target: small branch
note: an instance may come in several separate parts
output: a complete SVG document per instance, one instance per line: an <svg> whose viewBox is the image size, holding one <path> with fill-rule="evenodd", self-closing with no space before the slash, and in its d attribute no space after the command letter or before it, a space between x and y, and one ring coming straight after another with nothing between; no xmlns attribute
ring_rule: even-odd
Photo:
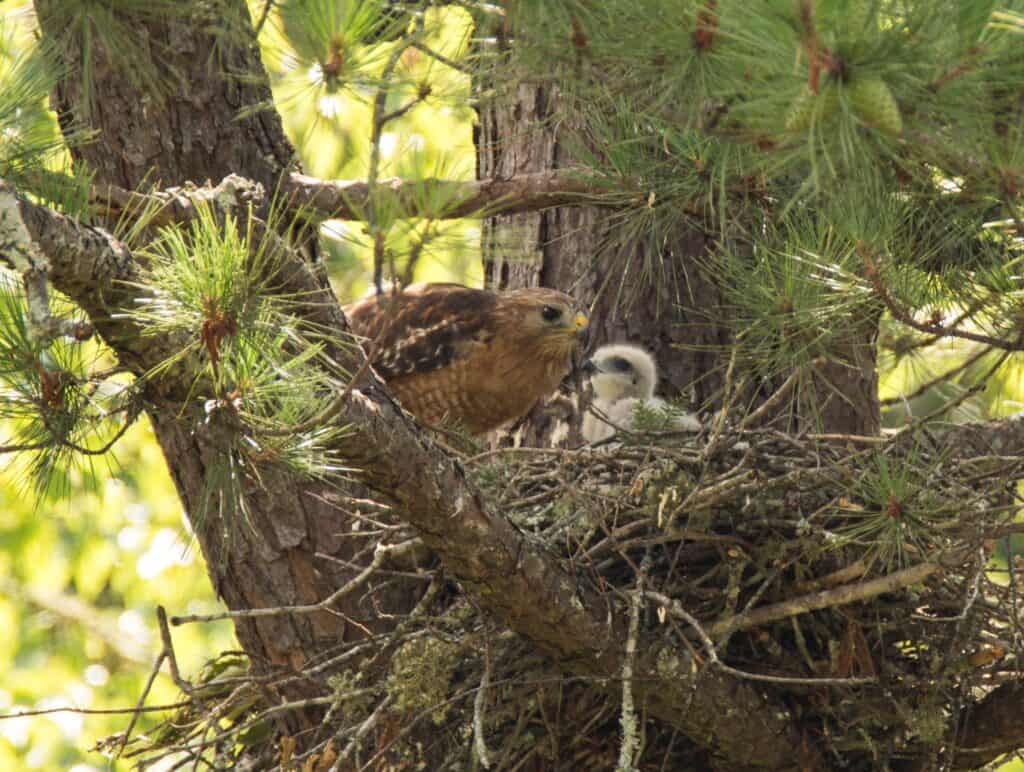
<svg viewBox="0 0 1024 772"><path fill-rule="evenodd" d="M322 611L331 611L329 607L346 595L361 586L382 564L387 557L401 555L421 546L420 539L411 539L394 545L378 545L375 550L373 559L362 571L328 597L315 604L246 609L222 612L217 614L176 616L171 618L171 624L178 626L190 623L203 623L227 619L251 618L273 616L284 614L304 614Z"/></svg>
<svg viewBox="0 0 1024 772"><path fill-rule="evenodd" d="M474 699L473 729L474 733L474 746L480 765L486 769L490 768L491 764L485 738L484 721L483 717L487 690L490 683L492 671L492 664L489 641L486 641L484 653L484 668L481 677L480 684Z"/></svg>
<svg viewBox="0 0 1024 772"><path fill-rule="evenodd" d="M391 86L391 79L405 51L424 34L425 13L415 15L415 28L411 36L403 38L392 50L385 64L380 77L381 83L374 97L371 121L370 154L367 181L368 194L366 214L367 230L374 240L373 263L374 284L378 292L382 291L382 278L385 243L385 234L378 224L379 205L374 196L379 177L381 153L381 141L384 126L389 122L403 115L417 105L430 92L422 89L415 99L391 113L385 113L387 97Z"/></svg>
<svg viewBox="0 0 1024 772"><path fill-rule="evenodd" d="M928 423L962 404L968 399L984 390L988 385L988 380L994 375L1010 356L1010 351L1004 350L990 368L979 378L977 382L953 399L943 404L931 412L904 426L901 431L905 433L910 431L916 426Z"/></svg>
<svg viewBox="0 0 1024 772"><path fill-rule="evenodd" d="M172 710L177 710L191 705L191 701L180 701L173 703L144 707L137 706L124 708L91 709L68 706L42 709L22 710L15 713L0 714L0 721L19 718L43 716L64 713L69 713L83 715L118 715L142 713L164 712Z"/></svg>
<svg viewBox="0 0 1024 772"><path fill-rule="evenodd" d="M639 628L639 618L642 593L642 583L630 599L629 624L622 669L622 700L620 724L622 731L622 739L617 767L617 772L631 772L635 769L634 762L638 740L638 727L633 695L633 679Z"/></svg>
<svg viewBox="0 0 1024 772"><path fill-rule="evenodd" d="M799 591L807 593L821 589L843 585L860 578L867 571L867 567L862 560L856 560L848 566L826 575L815 579L799 583L793 586Z"/></svg>
<svg viewBox="0 0 1024 772"><path fill-rule="evenodd" d="M740 630L748 629L813 611L847 604L874 597L919 583L941 569L941 564L933 562L925 562L870 581L815 593L763 607L740 614L712 625L709 631L712 638L720 638Z"/></svg>
<svg viewBox="0 0 1024 772"><path fill-rule="evenodd" d="M32 237L21 210L21 198L15 190L7 185L0 178L0 257L22 276L27 300L27 329L29 338L44 347L58 337L66 337L81 341L87 340L94 333L91 325L73 320L55 317L50 314L49 291L47 276L50 265L48 257Z"/></svg>
<svg viewBox="0 0 1024 772"><path fill-rule="evenodd" d="M157 606L157 615L163 651L168 660L170 674L175 684L187 694L191 693L192 685L181 677L177 662L167 618L166 610L161 606Z"/></svg>
<svg viewBox="0 0 1024 772"><path fill-rule="evenodd" d="M162 650L154 662L147 680L137 701L129 723L122 736L117 749L113 754L113 758L117 759L121 757L127 747L130 737L139 717L143 711L144 704L155 680L160 671L166 656L166 652Z"/></svg>
<svg viewBox="0 0 1024 772"><path fill-rule="evenodd" d="M802 369L797 368L786 380L762 405L742 419L737 428L738 431L742 431L754 425L763 417L770 413L775 407L779 405L792 389L803 373Z"/></svg>
<svg viewBox="0 0 1024 772"><path fill-rule="evenodd" d="M709 662L712 666L726 673L744 679L772 683L798 685L832 685L849 686L873 683L878 679L872 678L807 678L763 675L740 670L725 664L719 659L715 645L709 634L694 616L685 611L678 601L660 593L649 591L642 591L643 596L655 601L671 615L684 621L693 629L703 646Z"/></svg>
<svg viewBox="0 0 1024 772"><path fill-rule="evenodd" d="M372 186L368 180L327 180L294 172L282 179L278 193L288 201L291 209L315 220L331 219L366 220L371 206L371 193L390 211L398 211L408 218L452 219L532 212L563 206L590 206L623 207L643 200L647 195L630 189L624 180L619 188L583 178L578 170L561 169L520 175L506 179L462 180L381 178ZM136 219L145 216L149 225L160 226L188 222L197 217L196 201L230 201L232 206L265 202L265 192L261 186L236 175L230 175L216 185L182 187L146 192L133 191L110 185L89 188L89 203L97 214L110 220L121 218Z"/></svg>
<svg viewBox="0 0 1024 772"><path fill-rule="evenodd" d="M37 442L35 443L13 444L0 445L0 454L14 453L32 451L37 451L46 449L52 447L53 443L49 442Z"/></svg>
<svg viewBox="0 0 1024 772"><path fill-rule="evenodd" d="M585 180L570 169L518 175L512 178L462 181L438 179L410 180L387 178L378 180L375 187L365 180L331 181L294 173L283 181L281 190L293 203L324 218L363 220L367 218L372 194L393 199L394 208L408 217L430 217L436 219L451 219L531 212L559 206L584 205L620 206L642 199L641 193L621 193L599 183Z"/></svg>
<svg viewBox="0 0 1024 772"><path fill-rule="evenodd" d="M265 203L266 197L263 186L236 174L227 175L216 185L174 187L146 192L131 191L111 185L90 187L89 202L99 214L108 218L126 217L133 220L144 218L149 226L161 226L189 222L197 218L199 205L209 204L219 211L230 208L241 208L250 203Z"/></svg>
<svg viewBox="0 0 1024 772"><path fill-rule="evenodd" d="M424 86L416 96L405 104L394 110L384 115L381 120L382 125L399 118L403 116L418 105L425 101L430 92L429 87Z"/></svg>
<svg viewBox="0 0 1024 772"><path fill-rule="evenodd" d="M0 179L0 253L12 268L23 275L34 273L45 274L49 266L49 262L45 254L38 247L25 224L20 208L21 201L16 191ZM30 315L33 310L30 306Z"/></svg>
<svg viewBox="0 0 1024 772"><path fill-rule="evenodd" d="M879 404L883 407L889 406L917 398L932 388L954 377L969 368L983 357L992 351L991 347L981 347L981 348L960 364L922 384L910 394L902 394L898 396L880 400Z"/></svg>
<svg viewBox="0 0 1024 772"><path fill-rule="evenodd" d="M415 41L410 45L439 62L462 73L472 74L472 71L458 62L442 54L421 41Z"/></svg>
<svg viewBox="0 0 1024 772"><path fill-rule="evenodd" d="M798 11L800 22L800 33L803 50L808 60L808 86L815 94L820 92L822 72L834 72L838 69L838 65L831 51L822 44L818 35L815 20L815 3L811 0L798 0Z"/></svg>
<svg viewBox="0 0 1024 772"><path fill-rule="evenodd" d="M927 86L928 90L935 93L951 82L977 68L980 57L985 51L984 47L976 45L970 48L961 62L945 71Z"/></svg>
<svg viewBox="0 0 1024 772"><path fill-rule="evenodd" d="M365 737L376 725L392 702L392 697L389 696L384 698L369 717L360 725L352 739L339 756L331 768L331 772L339 772L343 767L343 762L347 761Z"/></svg>
<svg viewBox="0 0 1024 772"><path fill-rule="evenodd" d="M168 662L171 676L175 684L187 695L191 695L191 685L180 676L172 641L167 622L166 610L161 606L157 606L157 616L161 637L162 647L153 665L146 683L137 701L135 710L128 725L121 738L118 749L114 754L114 758L120 758L127 746L132 732L142 711L144 703L165 660Z"/></svg>
<svg viewBox="0 0 1024 772"><path fill-rule="evenodd" d="M257 22L254 26L254 37L258 38L269 17L270 12L274 5L274 0L264 0L263 7L259 18Z"/></svg>
<svg viewBox="0 0 1024 772"><path fill-rule="evenodd" d="M1014 342L979 333L961 330L937 323L917 321L907 310L898 305L883 283L875 260L868 245L863 242L856 247L863 261L865 277L871 285L876 295L883 303L894 319L918 331L942 338L957 338L983 344L1000 350L1013 352L1024 351L1024 339L1019 338Z"/></svg>

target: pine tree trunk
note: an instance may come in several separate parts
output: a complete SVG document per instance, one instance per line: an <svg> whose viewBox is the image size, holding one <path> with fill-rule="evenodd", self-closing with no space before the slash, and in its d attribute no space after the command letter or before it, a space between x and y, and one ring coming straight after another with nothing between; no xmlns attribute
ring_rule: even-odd
<svg viewBox="0 0 1024 772"><path fill-rule="evenodd" d="M255 39L244 45L207 33L215 21L249 21L245 0L209 4L194 17L131 19L137 37L154 52L151 62L163 82L172 84L163 97L138 91L97 43L93 51L93 111L86 108L80 74L62 79L53 100L64 127L80 122L98 130L94 142L74 148L75 161L95 169L95 184L135 189L148 183L166 187L238 174L260 182L270 191L294 154L276 111L270 109L239 119L241 107L272 102ZM345 584L371 556L374 539L353 534L358 508L348 497L365 498L334 485L303 483L286 474L271 474L263 480L263 489L248 496L250 511L229 524L207 501L207 471L222 458L214 432L203 433L204 418L194 406L183 412L181 400L150 387L146 411L203 553L213 586L231 610L315 604ZM360 603L354 593L335 607L338 613L286 614L236 620L237 639L259 669L279 667L297 670L331 646L392 627L385 614L406 612L424 584L392 583L392 590L372 591L376 605ZM60 55L70 65L83 56L73 35L65 38L59 10L62 0L37 0L36 5L43 33L61 44ZM97 326L127 365L132 366L131 350L140 342L124 337L117 323ZM303 683L298 681L292 699L303 696Z"/></svg>

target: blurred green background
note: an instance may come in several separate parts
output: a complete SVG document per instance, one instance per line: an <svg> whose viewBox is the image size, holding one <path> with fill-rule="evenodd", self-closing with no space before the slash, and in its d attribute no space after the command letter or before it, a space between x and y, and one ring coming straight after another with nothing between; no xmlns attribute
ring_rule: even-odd
<svg viewBox="0 0 1024 772"><path fill-rule="evenodd" d="M173 613L209 613L220 608L148 424L140 420L117 447L116 458L76 469L52 493L37 496L16 459L0 456L0 714L68 706L92 710L134 706L160 646L154 617L158 603ZM264 61L272 76L277 106L308 173L325 178L353 179L367 176L372 83L387 55L389 43L362 48L358 70L366 79L351 78L341 86L328 82L304 50L302 30L273 11L261 33ZM387 127L381 140L382 176L472 179L474 168L469 76L410 47L398 68L406 87L392 95L396 107L406 102L422 82L430 82L432 95ZM61 712L46 716L0 720L0 769L74 770L128 769L128 761L115 764L88 750L98 739L125 729L127 716ZM434 229L416 278L481 284L479 221L463 220L439 223L397 222L389 229L388 246L398 256L429 227ZM895 399L885 412L888 426L900 425L908 405L897 397L971 358L974 349L954 341L894 354L899 330L886 324L882 341L882 397ZM363 223L334 221L323 226L332 279L341 298L355 298L368 288L370 251ZM1013 414L1024 407L1024 379L1013 357L980 392L964 402L950 417L959 421ZM193 674L207 658L235 646L229 622L174 628L175 645L183 671ZM19 55L32 45L35 23L28 1L0 4L0 86ZM455 61L465 52L472 31L468 15L457 8L431 10L428 47ZM983 356L949 383L912 400L913 414L923 415L969 387L991 363ZM147 704L173 703L178 695L168 676L160 674ZM36 129L57 133L53 115L37 106ZM144 732L155 720L144 716L135 730Z"/></svg>

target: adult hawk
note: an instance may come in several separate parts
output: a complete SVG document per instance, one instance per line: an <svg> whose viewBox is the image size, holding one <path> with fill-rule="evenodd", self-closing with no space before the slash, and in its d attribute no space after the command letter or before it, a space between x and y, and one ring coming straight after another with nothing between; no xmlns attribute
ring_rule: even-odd
<svg viewBox="0 0 1024 772"><path fill-rule="evenodd" d="M587 320L570 296L548 288L533 288L497 292L444 283L418 283L397 292L390 290L364 298L343 308L353 332L363 337L373 367L406 409L424 423L435 426L448 419L473 434L484 433L525 415L541 398L553 392L570 369L572 354Z"/></svg>

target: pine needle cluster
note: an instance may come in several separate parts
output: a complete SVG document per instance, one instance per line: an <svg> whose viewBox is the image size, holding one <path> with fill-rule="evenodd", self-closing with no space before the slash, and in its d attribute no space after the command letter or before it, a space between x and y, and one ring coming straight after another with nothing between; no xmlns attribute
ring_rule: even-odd
<svg viewBox="0 0 1024 772"><path fill-rule="evenodd" d="M200 206L192 224L163 228L156 239L142 249L152 263L146 284L141 286L136 320L143 325L143 334L178 341L177 352L149 372L145 378L156 381L174 371L187 373L192 379L190 402L203 404L203 421L220 447L222 463L210 465L205 510L216 509L227 523L238 522L237 513L245 516L247 496L259 485L261 467L277 466L299 474L323 479L345 472L345 465L329 450L346 428L316 421L340 391L346 374L325 354L326 338L302 319L297 307L307 298L291 296L281 290L279 271L285 245L272 227L261 227L259 236L251 211L218 217L210 206Z"/></svg>

